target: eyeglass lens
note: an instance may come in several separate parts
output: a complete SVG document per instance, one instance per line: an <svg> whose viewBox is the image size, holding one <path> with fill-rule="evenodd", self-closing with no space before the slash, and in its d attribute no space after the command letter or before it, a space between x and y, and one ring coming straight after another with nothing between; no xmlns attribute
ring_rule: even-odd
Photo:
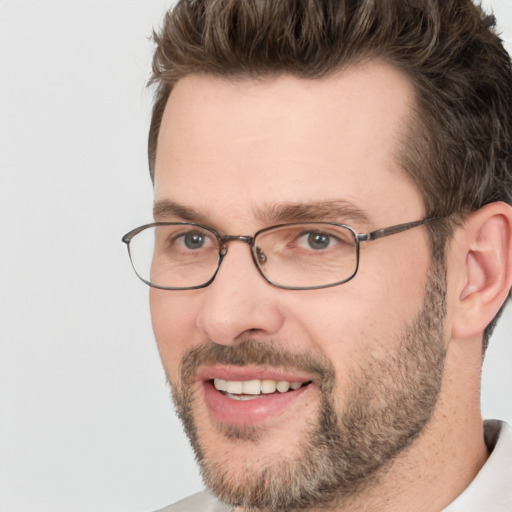
<svg viewBox="0 0 512 512"><path fill-rule="evenodd" d="M345 281L353 275L357 267L357 251L355 234L347 227L325 223L313 223L311 224L292 224L268 229L261 232L256 236L252 249L253 258L261 273L272 283L282 287L301 288L325 286ZM148 283L161 288L182 289L198 287L210 281L217 271L220 259L220 243L216 233L199 225L183 223L148 227L136 234L130 241L130 254L134 268L141 279Z"/></svg>

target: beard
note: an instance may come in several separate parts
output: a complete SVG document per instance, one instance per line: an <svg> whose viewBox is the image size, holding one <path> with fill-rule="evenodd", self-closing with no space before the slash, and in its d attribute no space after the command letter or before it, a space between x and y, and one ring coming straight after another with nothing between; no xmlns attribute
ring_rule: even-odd
<svg viewBox="0 0 512 512"><path fill-rule="evenodd" d="M289 352L277 343L263 342L251 339L232 346L222 346L209 342L184 354L178 383L171 383L173 400L195 453L205 485L223 502L250 511L264 510L285 512L337 506L347 503L377 484L395 458L410 445L424 430L434 411L441 387L446 353L444 339L446 280L444 263L434 262L428 276L423 303L414 321L406 324L397 337L396 343L379 357L368 355L358 366L348 389L342 390L346 398L342 411L335 410L335 399L337 395L335 370L330 362L313 354ZM205 448L198 433L200 420L195 413L194 384L198 365L215 363L238 366L250 365L302 370L316 376L320 400L317 417L304 422L304 433L292 457L276 453L264 463L252 464L249 454L257 452L259 443L265 441L265 430L256 426L218 426L217 431L240 449L241 443L246 443L248 455L238 471L229 467L229 460L211 456Z"/></svg>

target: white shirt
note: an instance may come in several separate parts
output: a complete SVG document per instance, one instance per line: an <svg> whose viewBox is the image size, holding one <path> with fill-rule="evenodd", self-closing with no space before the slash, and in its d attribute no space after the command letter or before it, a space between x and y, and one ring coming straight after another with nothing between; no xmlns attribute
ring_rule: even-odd
<svg viewBox="0 0 512 512"><path fill-rule="evenodd" d="M471 483L460 496L455 499L443 512L512 512L512 428L505 423L495 420L489 420L484 423L486 443L491 454L486 463Z"/></svg>
<svg viewBox="0 0 512 512"><path fill-rule="evenodd" d="M493 420L489 420L484 423L486 443L491 453L489 459L464 492L441 512L512 512L512 428L504 422ZM158 512L229 512L230 508L220 502L205 490L165 508Z"/></svg>

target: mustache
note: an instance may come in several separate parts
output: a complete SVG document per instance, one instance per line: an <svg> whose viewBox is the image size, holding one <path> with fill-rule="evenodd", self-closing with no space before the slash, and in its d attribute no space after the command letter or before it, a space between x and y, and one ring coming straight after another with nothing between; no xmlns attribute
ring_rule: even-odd
<svg viewBox="0 0 512 512"><path fill-rule="evenodd" d="M190 350L183 356L181 364L181 379L183 383L193 381L199 367L203 365L210 366L217 364L242 367L251 365L269 368L277 368L291 370L299 370L316 376L319 382L326 384L334 381L334 369L331 363L324 358L310 352L299 352L291 351L275 341L264 342L250 338L234 345L220 345L208 340L207 342Z"/></svg>

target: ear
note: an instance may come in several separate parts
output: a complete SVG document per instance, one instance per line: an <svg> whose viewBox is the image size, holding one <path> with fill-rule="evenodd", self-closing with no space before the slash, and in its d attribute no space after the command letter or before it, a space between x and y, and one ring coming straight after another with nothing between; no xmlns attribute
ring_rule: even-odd
<svg viewBox="0 0 512 512"><path fill-rule="evenodd" d="M467 338L481 334L494 317L507 298L512 286L512 207L502 202L495 202L487 205L470 215L463 226L457 229L450 250L448 262L449 267L448 272L452 271L455 275L454 304L452 322L452 336L458 338Z"/></svg>

